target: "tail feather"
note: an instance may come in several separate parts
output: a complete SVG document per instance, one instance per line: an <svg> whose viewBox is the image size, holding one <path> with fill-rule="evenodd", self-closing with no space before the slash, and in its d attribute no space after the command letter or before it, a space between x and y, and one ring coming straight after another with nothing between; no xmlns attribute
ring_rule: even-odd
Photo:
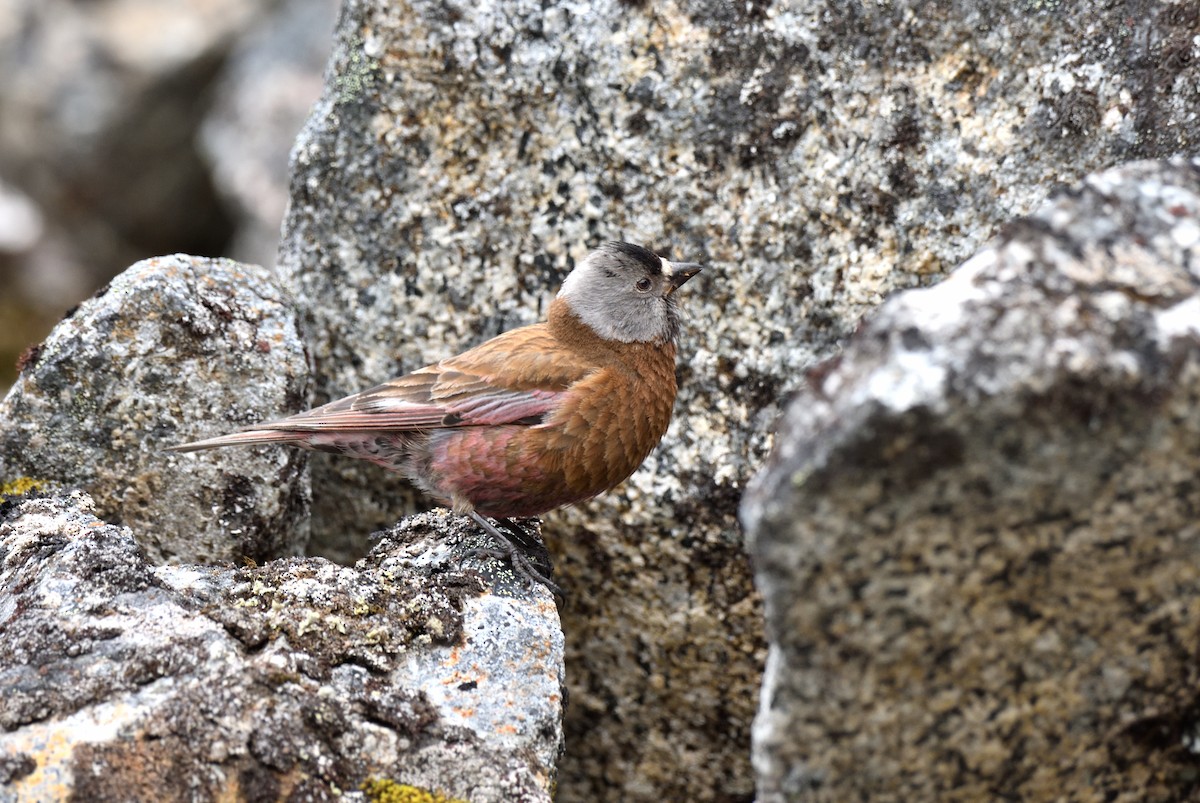
<svg viewBox="0 0 1200 803"><path fill-rule="evenodd" d="M278 444L291 444L306 441L308 437L307 433L282 430L261 429L263 430L251 430L165 447L165 451L184 452L190 452L234 445Z"/></svg>

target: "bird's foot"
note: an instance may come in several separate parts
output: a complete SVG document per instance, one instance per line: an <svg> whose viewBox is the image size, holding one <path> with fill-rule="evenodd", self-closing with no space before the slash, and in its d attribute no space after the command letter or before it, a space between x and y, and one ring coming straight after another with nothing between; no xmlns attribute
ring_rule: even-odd
<svg viewBox="0 0 1200 803"><path fill-rule="evenodd" d="M555 596L566 599L562 589L537 569L517 543L484 517L473 511L469 511L467 515L484 529L493 539L495 546L491 548L479 548L471 550L471 555L479 557L487 557L508 561L516 573L531 581L542 584ZM505 521L506 529L511 528L519 540L524 540L525 533L519 533L511 523Z"/></svg>

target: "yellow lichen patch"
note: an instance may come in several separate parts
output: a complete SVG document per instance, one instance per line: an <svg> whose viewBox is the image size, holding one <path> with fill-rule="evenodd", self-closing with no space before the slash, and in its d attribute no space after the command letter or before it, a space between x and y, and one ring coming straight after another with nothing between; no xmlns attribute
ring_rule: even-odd
<svg viewBox="0 0 1200 803"><path fill-rule="evenodd" d="M439 792L432 792L413 786L384 779L368 779L360 787L372 803L469 803L457 798L451 798Z"/></svg>
<svg viewBox="0 0 1200 803"><path fill-rule="evenodd" d="M41 490L44 486L44 482L23 476L7 482L0 484L0 497L19 496L35 490Z"/></svg>

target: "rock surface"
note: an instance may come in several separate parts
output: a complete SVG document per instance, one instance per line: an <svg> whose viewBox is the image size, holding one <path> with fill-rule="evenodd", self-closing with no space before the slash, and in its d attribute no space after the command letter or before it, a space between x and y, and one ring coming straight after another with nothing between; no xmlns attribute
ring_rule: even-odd
<svg viewBox="0 0 1200 803"><path fill-rule="evenodd" d="M1117 161L1197 148L1200 71L1194 4L1026 4L1018 15L1001 6L915 3L566 3L349 0L345 5L324 94L293 153L292 199L279 266L300 302L316 369L316 402L354 392L538 318L573 262L601 239L633 239L710 267L685 288L680 401L667 441L621 491L545 520L571 604L565 614L572 693L560 800L747 800L754 786L746 748L762 665L761 623L734 513L745 482L766 453L779 399L799 386L804 368L824 357L886 293L935 280L975 251L1003 222L1030 211L1056 185ZM314 459L314 538L323 554L338 555L347 534L364 535L395 520L411 504L404 489L367 465Z"/></svg>
<svg viewBox="0 0 1200 803"><path fill-rule="evenodd" d="M456 568L473 533L444 516L424 515L386 532L369 556L352 569L311 557L246 568L148 565L129 531L94 518L90 499L77 492L69 496L13 499L0 503L0 656L0 772L0 798L31 800L364 800L364 787L376 799L399 784L474 801L548 801L562 744L563 647L555 606L543 588L510 593L488 593L480 573Z"/></svg>
<svg viewBox="0 0 1200 803"><path fill-rule="evenodd" d="M934 288L900 294L871 316L839 358L811 373L809 386L790 406L767 469L758 477L744 507L750 547L765 600L771 651L753 744L761 802L815 798L928 800L944 798L1181 800L1197 795L1197 600L1200 594L1200 272L1200 161L1139 162L1097 174L1005 229L998 239Z"/></svg>
<svg viewBox="0 0 1200 803"><path fill-rule="evenodd" d="M0 484L23 477L84 489L94 497L100 518L129 526L153 563L259 560L304 551L308 530L309 488L304 453L280 449L238 449L193 456L167 453L162 448L299 410L307 393L308 367L291 306L267 270L230 261L177 256L148 260L134 265L62 322L27 360L17 382L0 403Z"/></svg>

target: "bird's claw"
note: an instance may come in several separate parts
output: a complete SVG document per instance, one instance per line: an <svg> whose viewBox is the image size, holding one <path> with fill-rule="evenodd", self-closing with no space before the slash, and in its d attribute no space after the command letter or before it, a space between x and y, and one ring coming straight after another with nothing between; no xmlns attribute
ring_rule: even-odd
<svg viewBox="0 0 1200 803"><path fill-rule="evenodd" d="M492 537L494 546L473 548L467 554L472 557L482 557L500 560L507 560L517 574L533 582L542 584L556 597L565 600L565 594L561 588L538 570L520 548L516 546L510 538L506 536L494 525L471 510L468 515Z"/></svg>

